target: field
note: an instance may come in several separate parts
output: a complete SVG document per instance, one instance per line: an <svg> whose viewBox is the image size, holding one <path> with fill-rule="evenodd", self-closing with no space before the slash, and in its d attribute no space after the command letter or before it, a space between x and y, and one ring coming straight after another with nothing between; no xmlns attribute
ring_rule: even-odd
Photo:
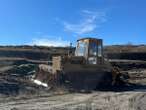
<svg viewBox="0 0 146 110"><path fill-rule="evenodd" d="M129 74L130 78L127 81L131 84L118 88L113 88L109 90L94 90L87 93L75 92L70 92L62 88L58 88L55 90L51 90L48 88L42 87L37 85L32 82L31 78L34 77L35 70L39 64L45 64L51 59L51 55L63 54L67 54L68 48L61 48L35 47L25 46L13 47L9 46L7 47L0 47L0 110L144 110L146 107L146 46L122 46L122 48L118 46L111 46L105 47L104 51L106 55L105 55L109 60L113 66L117 66L120 68L121 72L125 72ZM138 56L141 55L141 57Z"/></svg>

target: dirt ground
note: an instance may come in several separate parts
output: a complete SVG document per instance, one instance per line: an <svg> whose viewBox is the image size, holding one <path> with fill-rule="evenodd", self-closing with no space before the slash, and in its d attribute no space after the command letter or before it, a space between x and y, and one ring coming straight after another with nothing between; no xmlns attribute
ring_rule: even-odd
<svg viewBox="0 0 146 110"><path fill-rule="evenodd" d="M133 62L129 64L121 62L119 64L123 66L124 68L124 72L128 72L131 78L129 82L136 84L138 84L127 87L121 88L117 91L110 90L108 91L93 91L90 93L71 93L67 92L53 93L48 90L44 90L44 88L39 87L35 85L30 81L27 80L32 77L33 77L34 71L34 70L39 62L34 61L36 63L32 65L32 61L34 63L32 59L26 62L25 59L19 59L19 61L13 61L17 59L11 59L5 58L5 59L0 57L0 110L146 110L146 73L145 62L138 64L134 62L136 64L133 64ZM144 67L140 69L139 65L142 67ZM128 66L128 70L125 70L127 68ZM4 56L6 55L5 53ZM134 66L136 67L131 67Z"/></svg>
<svg viewBox="0 0 146 110"><path fill-rule="evenodd" d="M7 76L7 80L10 84L11 81L15 82L15 84L18 89L17 94L12 94L11 96L12 90L11 92L12 88L8 89L9 88L4 88L4 93L7 91L7 94L3 94L0 95L0 110L145 110L146 108L146 69L131 69L127 71L129 74L131 78L130 82L135 83L139 85L128 86L123 88L121 88L117 91L109 90L111 91L93 91L90 93L71 93L65 92L56 93L55 96L53 91L53 95L49 90L45 91L44 92L44 88L40 88L34 86L34 85L27 82L20 82L24 80L20 79L20 78L25 77L20 74L27 71L22 71L23 69L21 68L26 68L24 69L30 71L28 65L20 65L18 66L10 67L9 68L1 67L1 72L10 69L12 70L9 72L13 72L15 69L15 74L11 74L9 78ZM15 77L18 71L17 78L12 78ZM3 79L0 83L5 79L2 76L1 79ZM30 65L31 67L34 65ZM40 92L41 90L42 89L42 92ZM3 87L2 84L1 87Z"/></svg>
<svg viewBox="0 0 146 110"><path fill-rule="evenodd" d="M146 73L145 69L140 69L136 71L134 70L130 70L128 71L133 79L132 81L139 85L128 86L120 89L117 91L109 90L111 91L93 91L90 93L74 93L62 92L54 94L54 93L48 91L48 92L41 93L37 94L30 94L10 95L1 95L0 98L0 110L146 110L146 87L145 83L146 79L144 77ZM138 72L142 74L139 76ZM140 78L143 77L143 79Z"/></svg>
<svg viewBox="0 0 146 110"><path fill-rule="evenodd" d="M45 94L47 95L29 97L29 96L14 97L10 97L0 98L0 110L145 110L146 108L146 95L145 91L142 92L138 91L118 92L99 92L95 91L89 94L77 93L73 93L61 95L53 95L55 96Z"/></svg>

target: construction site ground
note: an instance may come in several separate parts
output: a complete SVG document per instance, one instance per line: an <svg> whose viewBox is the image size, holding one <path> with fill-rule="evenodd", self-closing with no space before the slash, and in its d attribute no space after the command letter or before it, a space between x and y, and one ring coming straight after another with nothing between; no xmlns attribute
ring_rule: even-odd
<svg viewBox="0 0 146 110"><path fill-rule="evenodd" d="M19 65L17 66L5 66L1 67L1 72L4 71L12 70L14 69L16 73L11 75L7 73L1 75L0 77L1 81L1 85L0 106L0 110L145 110L146 106L146 69L142 68L138 69L130 69L125 71L131 75L131 79L128 81L135 85L123 86L125 87L123 87L110 90L101 90L91 91L88 93L70 92L62 90L50 91L50 90L43 87L40 87L34 84L29 80L26 77L22 76L21 77L17 74L16 69L20 74L22 69L23 68L27 65ZM7 88L3 88L3 83L6 84ZM29 65L28 63L27 66Z"/></svg>
<svg viewBox="0 0 146 110"><path fill-rule="evenodd" d="M42 87L37 85L33 83L31 79L33 76L35 72L35 68L42 62L24 59L14 58L14 59L9 57L4 59L1 56L0 63L0 110L146 110L146 62L144 61L132 60L116 60L112 61L119 66L122 72L127 72L130 76L130 77L127 82L132 83L131 84L121 87L116 87L109 90L95 90L88 92L70 92L61 88L56 89L58 90L52 90L49 88Z"/></svg>
<svg viewBox="0 0 146 110"><path fill-rule="evenodd" d="M48 95L50 94L39 96L30 96L10 97L0 98L0 109L3 110L145 110L146 106L146 93L143 91L137 91L117 92L109 92L93 91L92 93L88 94L79 93L75 93L55 95Z"/></svg>

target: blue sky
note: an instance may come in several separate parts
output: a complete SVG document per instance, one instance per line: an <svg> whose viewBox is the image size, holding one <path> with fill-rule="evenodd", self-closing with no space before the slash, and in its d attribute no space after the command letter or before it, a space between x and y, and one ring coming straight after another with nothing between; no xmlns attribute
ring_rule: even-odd
<svg viewBox="0 0 146 110"><path fill-rule="evenodd" d="M0 45L20 45L27 44L34 45L32 44L45 45L52 45L59 46L68 45L70 41L74 43L78 38L85 37L95 37L104 39L104 44L125 44L129 42L135 44L146 44L146 0L0 0Z"/></svg>

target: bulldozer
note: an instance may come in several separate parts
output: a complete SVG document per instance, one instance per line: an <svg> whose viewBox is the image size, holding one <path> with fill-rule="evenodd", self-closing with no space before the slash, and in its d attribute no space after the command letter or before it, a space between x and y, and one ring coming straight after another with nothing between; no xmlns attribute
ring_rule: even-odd
<svg viewBox="0 0 146 110"><path fill-rule="evenodd" d="M76 48L74 53L71 52L67 55L52 56L52 60L50 65L40 65L36 75L35 78L36 79L46 84L50 87L58 86L63 85L68 88L71 88L77 90L91 90L99 88L106 88L114 85L118 82L119 82L118 78L120 73L117 68L116 71L104 57L103 50L103 41L102 39L92 38L83 38L78 40L77 39L77 43Z"/></svg>

